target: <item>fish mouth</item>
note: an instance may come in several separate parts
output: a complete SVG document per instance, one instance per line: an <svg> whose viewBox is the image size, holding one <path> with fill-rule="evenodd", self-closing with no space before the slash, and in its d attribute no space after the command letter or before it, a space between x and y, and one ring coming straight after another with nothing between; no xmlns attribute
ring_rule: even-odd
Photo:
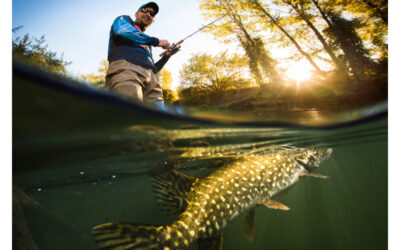
<svg viewBox="0 0 400 250"><path fill-rule="evenodd" d="M320 163L330 158L331 154L332 154L333 150L332 148L328 148L326 151L324 156L322 157L321 158Z"/></svg>
<svg viewBox="0 0 400 250"><path fill-rule="evenodd" d="M308 162L306 162L301 159L296 159L295 157L295 161L300 165L309 173L310 173L314 170L320 166L320 164L329 158L333 151L333 149L332 148L328 148L324 149L320 149L316 151L318 151L318 155L316 157L311 155L312 161Z"/></svg>
<svg viewBox="0 0 400 250"><path fill-rule="evenodd" d="M328 148L326 152L326 157L330 157L330 156L333 151L333 149L332 148Z"/></svg>
<svg viewBox="0 0 400 250"><path fill-rule="evenodd" d="M303 167L308 173L310 173L315 169L318 167L313 167L309 165L308 165L300 160L296 159L295 159L297 163Z"/></svg>

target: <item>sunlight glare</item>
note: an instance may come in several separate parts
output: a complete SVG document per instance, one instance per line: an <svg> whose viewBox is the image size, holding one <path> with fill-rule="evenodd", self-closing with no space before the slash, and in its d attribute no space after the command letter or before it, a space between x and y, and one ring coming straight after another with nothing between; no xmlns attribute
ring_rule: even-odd
<svg viewBox="0 0 400 250"><path fill-rule="evenodd" d="M311 75L311 67L308 62L300 61L291 65L287 68L286 73L285 73L287 77L299 83L304 81L310 79Z"/></svg>

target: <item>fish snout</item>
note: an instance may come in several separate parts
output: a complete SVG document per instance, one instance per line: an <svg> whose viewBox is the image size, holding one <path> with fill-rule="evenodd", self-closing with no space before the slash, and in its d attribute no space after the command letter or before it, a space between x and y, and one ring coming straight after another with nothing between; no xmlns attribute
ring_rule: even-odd
<svg viewBox="0 0 400 250"><path fill-rule="evenodd" d="M333 151L333 149L329 147L326 151L325 156L322 157L321 162L328 159L331 155Z"/></svg>
<svg viewBox="0 0 400 250"><path fill-rule="evenodd" d="M309 149L296 156L295 159L296 160L298 164L302 165L306 171L310 173L311 172L317 168L318 168L321 163L330 157L330 156L333 151L333 149L329 147L330 148L319 148Z"/></svg>

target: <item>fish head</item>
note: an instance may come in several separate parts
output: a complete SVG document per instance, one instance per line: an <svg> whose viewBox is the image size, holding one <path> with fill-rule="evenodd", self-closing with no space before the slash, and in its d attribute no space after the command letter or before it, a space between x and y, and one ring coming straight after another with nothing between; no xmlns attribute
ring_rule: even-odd
<svg viewBox="0 0 400 250"><path fill-rule="evenodd" d="M296 154L294 154L294 160L299 164L304 167L305 170L310 173L311 172L317 168L318 168L320 164L324 161L329 158L332 152L332 148L322 148L318 147L320 148L310 148L304 149L300 151Z"/></svg>

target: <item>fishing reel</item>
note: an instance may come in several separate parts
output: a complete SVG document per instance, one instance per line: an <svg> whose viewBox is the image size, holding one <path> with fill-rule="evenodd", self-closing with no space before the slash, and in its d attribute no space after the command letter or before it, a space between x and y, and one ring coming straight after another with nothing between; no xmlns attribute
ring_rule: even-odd
<svg viewBox="0 0 400 250"><path fill-rule="evenodd" d="M159 55L161 56L165 55L167 52L171 53L171 55L175 54L178 50L179 52L180 47L178 46L184 41L182 40L181 40L175 44L168 49L166 50L162 53Z"/></svg>

